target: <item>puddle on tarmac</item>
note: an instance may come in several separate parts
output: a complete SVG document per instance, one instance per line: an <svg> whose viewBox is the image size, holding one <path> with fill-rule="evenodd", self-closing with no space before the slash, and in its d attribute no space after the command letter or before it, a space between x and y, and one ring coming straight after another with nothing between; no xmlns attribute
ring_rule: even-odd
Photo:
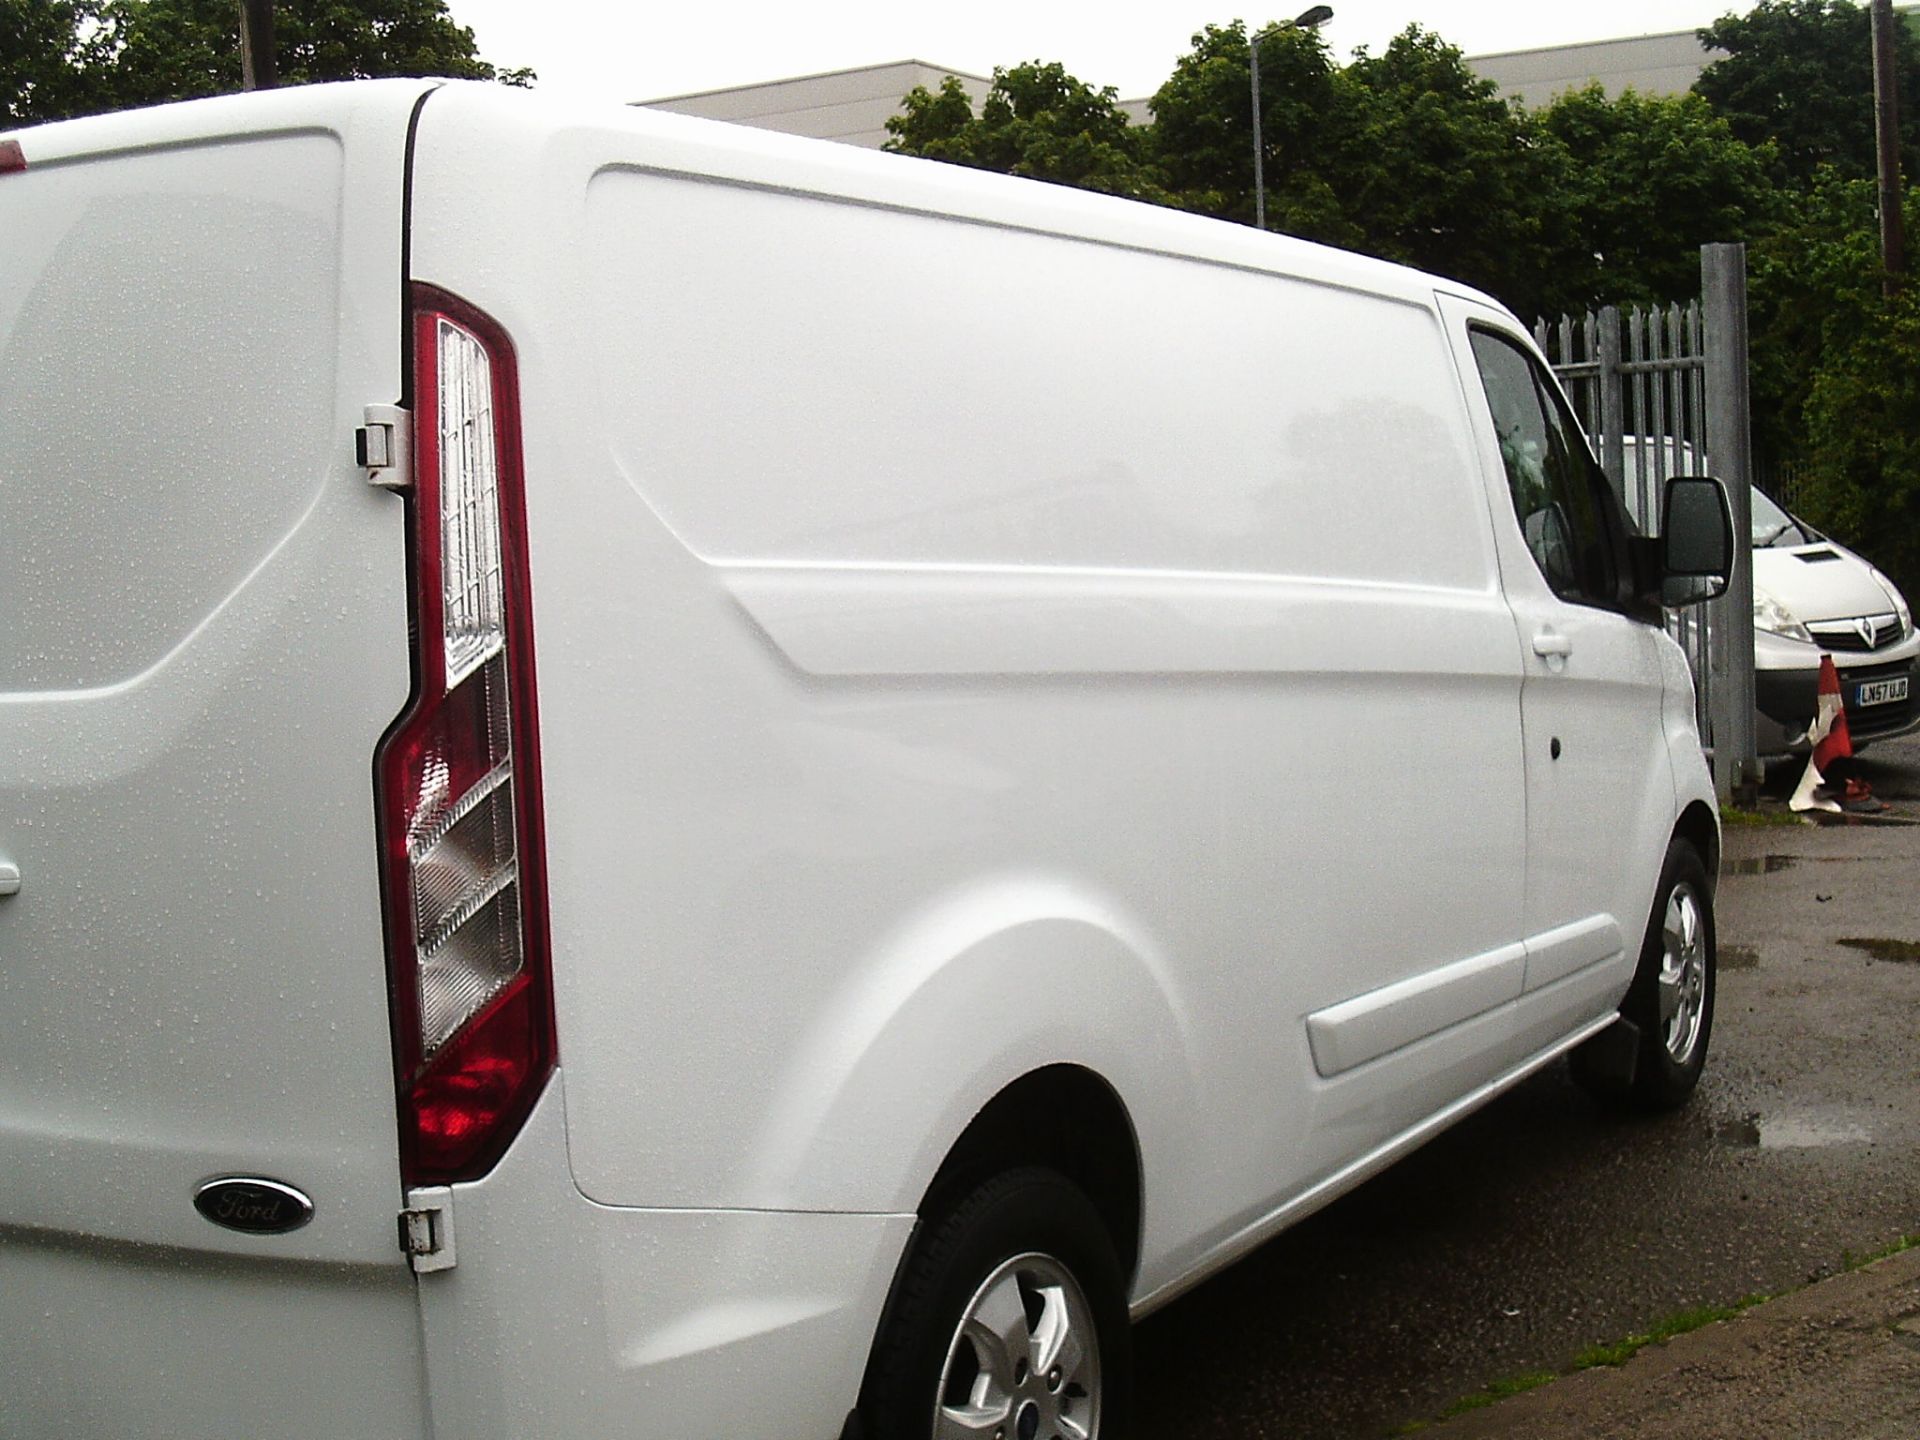
<svg viewBox="0 0 1920 1440"><path fill-rule="evenodd" d="M1776 1150L1821 1148L1839 1145L1871 1143L1872 1135L1866 1128L1854 1123L1807 1114L1786 1113L1770 1116L1750 1115L1739 1120L1728 1122L1716 1128L1717 1138L1737 1146Z"/></svg>
<svg viewBox="0 0 1920 1440"><path fill-rule="evenodd" d="M1757 948L1737 945L1722 945L1717 948L1716 959L1717 967L1722 970L1740 970L1757 968L1759 958Z"/></svg>
<svg viewBox="0 0 1920 1440"><path fill-rule="evenodd" d="M1894 962L1920 962L1920 942L1884 938L1841 937L1835 943L1865 952L1878 960Z"/></svg>
<svg viewBox="0 0 1920 1440"><path fill-rule="evenodd" d="M1764 856L1742 857L1724 861L1722 868L1726 874L1771 874L1792 868L1800 862L1798 857L1779 854L1769 854Z"/></svg>

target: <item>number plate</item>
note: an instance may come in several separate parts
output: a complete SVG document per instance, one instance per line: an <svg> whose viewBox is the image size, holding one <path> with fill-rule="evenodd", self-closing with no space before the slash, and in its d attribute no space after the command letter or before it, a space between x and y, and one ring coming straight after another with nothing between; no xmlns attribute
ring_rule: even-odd
<svg viewBox="0 0 1920 1440"><path fill-rule="evenodd" d="M1854 701L1858 707L1864 707L1906 700L1909 695L1909 680L1906 676L1859 684Z"/></svg>

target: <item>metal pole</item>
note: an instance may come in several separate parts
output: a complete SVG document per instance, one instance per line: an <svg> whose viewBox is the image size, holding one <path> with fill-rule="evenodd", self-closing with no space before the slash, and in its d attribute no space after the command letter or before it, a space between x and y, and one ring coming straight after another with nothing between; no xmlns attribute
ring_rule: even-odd
<svg viewBox="0 0 1920 1440"><path fill-rule="evenodd" d="M1712 604L1709 616L1711 654L1709 696L1715 789L1722 804L1748 792L1758 778L1754 716L1753 582L1751 544L1751 421L1749 405L1745 245L1708 244L1701 247L1703 309L1705 323L1707 448L1714 472L1727 487L1735 535L1733 572L1727 593Z"/></svg>
<svg viewBox="0 0 1920 1440"><path fill-rule="evenodd" d="M1277 22L1258 32L1249 32L1252 123L1256 228L1265 231L1264 166L1262 128L1262 112L1258 57L1259 44L1262 38L1279 30L1294 29L1316 30L1333 17L1332 7L1325 5L1315 5L1291 21Z"/></svg>
<svg viewBox="0 0 1920 1440"><path fill-rule="evenodd" d="M1895 74L1894 20L1891 0L1872 0L1871 21L1879 208L1885 294L1893 295L1904 277L1904 234L1899 153L1898 96Z"/></svg>
<svg viewBox="0 0 1920 1440"><path fill-rule="evenodd" d="M248 90L277 87L277 69L274 48L273 25L273 0L240 0L240 32L243 87Z"/></svg>
<svg viewBox="0 0 1920 1440"><path fill-rule="evenodd" d="M1625 416L1621 316L1617 306L1604 306L1598 314L1597 382L1599 394L1598 414L1602 443L1601 466L1624 499L1629 494L1625 472ZM1644 507L1638 517L1644 533L1652 534L1655 527Z"/></svg>
<svg viewBox="0 0 1920 1440"><path fill-rule="evenodd" d="M1250 37L1250 55L1254 180L1256 219L1256 228L1265 230L1264 180L1261 101L1258 60L1259 43L1264 31Z"/></svg>

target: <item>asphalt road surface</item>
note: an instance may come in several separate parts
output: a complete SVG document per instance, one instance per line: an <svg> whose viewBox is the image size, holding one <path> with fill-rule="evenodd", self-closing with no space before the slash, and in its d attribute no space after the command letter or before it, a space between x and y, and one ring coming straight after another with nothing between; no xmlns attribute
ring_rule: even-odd
<svg viewBox="0 0 1920 1440"><path fill-rule="evenodd" d="M1920 735L1872 747L1862 768L1899 823L1730 828L1719 893L1720 987L1708 1071L1692 1104L1680 1114L1639 1121L1605 1112L1571 1084L1563 1063L1545 1070L1388 1171L1137 1327L1139 1433L1159 1439L1373 1440L1499 1378L1561 1367L1587 1345L1616 1340L1682 1309L1795 1287L1920 1228L1920 789Z"/></svg>

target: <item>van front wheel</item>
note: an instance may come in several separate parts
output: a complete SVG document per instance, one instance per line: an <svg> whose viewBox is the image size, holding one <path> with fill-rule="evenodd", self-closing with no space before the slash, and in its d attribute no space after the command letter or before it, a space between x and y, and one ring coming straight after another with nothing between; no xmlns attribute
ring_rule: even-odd
<svg viewBox="0 0 1920 1440"><path fill-rule="evenodd" d="M864 1408L872 1436L950 1440L999 1434L1009 1440L1119 1440L1125 1433L1129 1356L1128 1319L1117 1257L1099 1213L1079 1189L1052 1170L1024 1167L995 1177L924 1217L902 1275L889 1320L876 1345L866 1382Z"/></svg>
<svg viewBox="0 0 1920 1440"><path fill-rule="evenodd" d="M1629 1082L1596 1061L1602 1048L1594 1042L1573 1054L1573 1074L1580 1083L1601 1098L1650 1112L1676 1109L1690 1099L1704 1067L1712 1025L1716 983L1713 882L1692 844L1676 837L1670 845L1646 933L1638 969L1620 1013L1638 1029L1638 1049Z"/></svg>

